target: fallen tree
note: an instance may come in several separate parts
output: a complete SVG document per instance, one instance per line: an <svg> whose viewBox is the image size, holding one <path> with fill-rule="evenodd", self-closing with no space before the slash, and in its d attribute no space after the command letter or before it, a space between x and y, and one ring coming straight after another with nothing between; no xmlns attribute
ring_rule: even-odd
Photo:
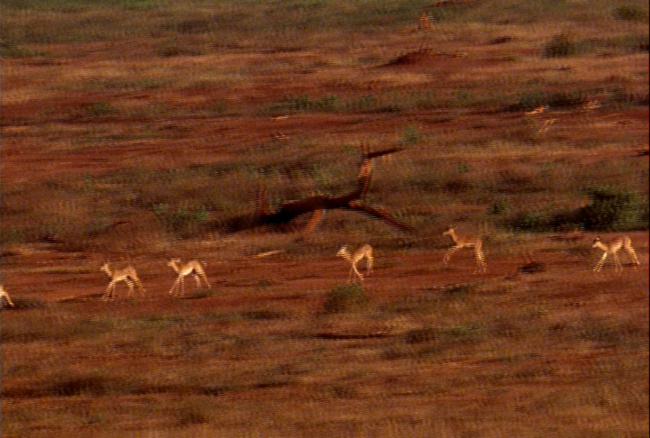
<svg viewBox="0 0 650 438"><path fill-rule="evenodd" d="M227 228L233 231L240 231L262 226L285 226L300 216L312 214L302 233L308 234L312 232L320 222L327 210L339 209L360 212L376 219L382 220L394 227L410 233L415 232L411 226L396 219L388 211L384 209L363 204L359 201L365 196L370 187L372 179L372 159L398 152L402 149L395 147L370 153L366 147L363 151L357 183L357 188L349 193L338 196L316 195L304 199L282 202L276 210L271 210L266 201L264 186L261 184L258 192L255 212L252 216L248 215L239 216L228 221Z"/></svg>

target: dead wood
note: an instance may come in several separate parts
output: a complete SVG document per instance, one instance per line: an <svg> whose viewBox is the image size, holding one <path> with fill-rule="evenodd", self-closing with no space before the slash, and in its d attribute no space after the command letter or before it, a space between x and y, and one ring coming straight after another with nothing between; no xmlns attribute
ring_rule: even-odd
<svg viewBox="0 0 650 438"><path fill-rule="evenodd" d="M362 156L356 189L348 193L339 196L321 195L315 195L304 199L282 202L277 209L271 210L266 201L264 186L260 184L257 197L255 213L251 216L247 215L236 217L227 224L229 229L233 231L241 231L262 226L282 226L287 225L295 219L302 215L311 214L311 218L302 233L308 234L312 232L320 222L327 210L341 209L360 212L374 218L382 220L394 227L407 232L414 232L413 227L396 219L385 209L369 206L359 202L366 194L370 188L372 177L372 159L398 152L400 148L395 147L379 151L371 152L365 149Z"/></svg>

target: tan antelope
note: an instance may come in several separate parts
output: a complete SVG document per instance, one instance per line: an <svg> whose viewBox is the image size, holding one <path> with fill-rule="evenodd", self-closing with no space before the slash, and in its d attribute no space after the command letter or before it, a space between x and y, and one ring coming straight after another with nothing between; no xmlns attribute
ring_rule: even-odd
<svg viewBox="0 0 650 438"><path fill-rule="evenodd" d="M637 266L640 264L636 254L631 244L631 239L627 236L623 236L614 239L607 244L602 241L600 237L596 237L593 242L592 247L601 249L604 253L600 260L593 269L594 272L600 272L605 261L608 255L611 255L614 260L615 267L615 271L619 271L622 267L617 253L622 247L629 254L632 259L633 264Z"/></svg>
<svg viewBox="0 0 650 438"><path fill-rule="evenodd" d="M352 279L352 275L354 272L362 283L364 276L357 270L356 264L365 257L367 260L367 274L371 274L373 267L373 257L371 245L365 244L351 254L345 245L339 249L336 256L342 257L352 265L349 273L348 282L350 283Z"/></svg>
<svg viewBox="0 0 650 438"><path fill-rule="evenodd" d="M425 12L423 12L420 17L419 19L418 26L418 30L431 30L432 28L431 20L429 15Z"/></svg>
<svg viewBox="0 0 650 438"><path fill-rule="evenodd" d="M128 297L132 297L134 289L133 284L135 283L138 287L141 295L144 296L145 291L137 275L135 268L131 265L126 266L125 268L112 270L108 262L105 262L100 269L100 270L105 272L109 277L110 281L102 300L114 299L114 290L117 282L123 281L128 285L129 289Z"/></svg>
<svg viewBox="0 0 650 438"><path fill-rule="evenodd" d="M195 259L194 259L182 264L180 259L173 259L168 261L168 266L172 267L178 275L169 292L170 296L174 294L174 291L178 291L179 286L181 290L180 296L184 296L185 292L184 281L184 276L193 275L197 285L197 290L202 286L200 281L202 278L209 289L212 289L203 268L201 262Z"/></svg>
<svg viewBox="0 0 650 438"><path fill-rule="evenodd" d="M6 305L5 304L10 307L15 307L15 306L6 290L4 289L3 285L0 285L0 307L4 307Z"/></svg>
<svg viewBox="0 0 650 438"><path fill-rule="evenodd" d="M478 237L461 236L457 235L453 227L449 226L446 231L443 232L443 235L449 236L453 242L453 246L445 253L443 260L443 264L446 268L452 255L455 251L465 248L473 248L474 250L478 268L477 272L485 273L487 271L487 267L482 249L482 240Z"/></svg>

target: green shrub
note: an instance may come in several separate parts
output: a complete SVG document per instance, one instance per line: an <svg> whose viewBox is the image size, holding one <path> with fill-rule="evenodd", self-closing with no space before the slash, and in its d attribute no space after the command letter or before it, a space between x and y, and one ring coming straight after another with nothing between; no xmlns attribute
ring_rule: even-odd
<svg viewBox="0 0 650 438"><path fill-rule="evenodd" d="M5 40L0 38L0 58L23 58L35 56L38 54L31 50L22 47L10 41Z"/></svg>
<svg viewBox="0 0 650 438"><path fill-rule="evenodd" d="M43 385L33 389L37 395L65 397L84 395L103 396L118 394L133 394L145 392L145 388L136 382L128 381L121 378L112 376L100 371L93 371L86 373L78 373L66 371L61 371L49 377Z"/></svg>
<svg viewBox="0 0 650 438"><path fill-rule="evenodd" d="M521 212L509 221L509 226L514 229L519 231L538 232L552 231L554 221L547 215L538 211L534 211L532 212Z"/></svg>
<svg viewBox="0 0 650 438"><path fill-rule="evenodd" d="M451 285L442 290L442 296L453 299L462 299L472 292L476 291L477 287L477 283L463 283Z"/></svg>
<svg viewBox="0 0 650 438"><path fill-rule="evenodd" d="M185 403L178 412L178 426L184 426L208 423L210 416L203 404L198 401L191 401Z"/></svg>
<svg viewBox="0 0 650 438"><path fill-rule="evenodd" d="M566 34L560 34L555 36L543 46L542 56L546 58L561 57L566 57L574 55L577 51L575 42Z"/></svg>
<svg viewBox="0 0 650 438"><path fill-rule="evenodd" d="M591 230L614 231L621 231L635 229L647 229L648 225L647 220L648 203L640 201L635 193L613 186L593 186L584 190L590 199L589 204L576 212L576 220L583 224L585 229Z"/></svg>
<svg viewBox="0 0 650 438"><path fill-rule="evenodd" d="M208 216L207 212L203 207L197 211L192 211L182 208L180 208L175 211L168 211L166 206L162 204L156 204L153 208L156 216L162 224L167 232L178 237L185 238L190 236L198 231L201 226L206 223Z"/></svg>
<svg viewBox="0 0 650 438"><path fill-rule="evenodd" d="M613 17L619 20L632 21L642 21L648 19L648 12L642 9L635 5L621 5L613 10Z"/></svg>
<svg viewBox="0 0 650 438"><path fill-rule="evenodd" d="M417 126L412 124L407 126L403 130L402 135L400 140L400 144L405 145L411 145L420 143L423 140L424 136Z"/></svg>
<svg viewBox="0 0 650 438"><path fill-rule="evenodd" d="M336 112L344 110L346 106L346 102L342 100L336 95L327 95L319 98L311 99L308 95L304 94L299 96L287 96L279 102L275 102L267 105L261 109L261 113L266 115L289 114L312 112Z"/></svg>
<svg viewBox="0 0 650 438"><path fill-rule="evenodd" d="M426 326L426 327L414 329L410 330L404 334L404 338L405 342L409 344L413 344L434 341L438 339L440 335L439 330L434 327Z"/></svg>
<svg viewBox="0 0 650 438"><path fill-rule="evenodd" d="M541 106L547 106L551 108L570 108L578 106L588 100L587 93L585 90L576 89L572 90L566 90L551 92L543 92L538 90L528 91L518 95L515 103L507 108L512 111L530 111Z"/></svg>
<svg viewBox="0 0 650 438"><path fill-rule="evenodd" d="M488 214L493 215L500 215L505 213L509 211L510 209L506 201L502 199L498 200L495 200L488 208Z"/></svg>
<svg viewBox="0 0 650 438"><path fill-rule="evenodd" d="M105 102L96 102L88 105L86 112L87 117L102 117L109 116L114 114L118 111L114 106L109 103Z"/></svg>
<svg viewBox="0 0 650 438"><path fill-rule="evenodd" d="M578 106L586 101L585 93L581 90L565 90L567 91L562 91L548 94L546 97L546 104L553 108L569 108Z"/></svg>
<svg viewBox="0 0 650 438"><path fill-rule="evenodd" d="M516 103L510 106L510 110L515 111L530 111L535 109L542 105L546 105L546 97L544 93L538 90L532 90L534 91L529 91L519 94L517 97Z"/></svg>
<svg viewBox="0 0 650 438"><path fill-rule="evenodd" d="M346 285L339 285L328 292L324 304L324 309L326 314L337 313L342 313L356 310L360 310L366 307L368 303L368 299L367 296L361 287L356 283Z"/></svg>

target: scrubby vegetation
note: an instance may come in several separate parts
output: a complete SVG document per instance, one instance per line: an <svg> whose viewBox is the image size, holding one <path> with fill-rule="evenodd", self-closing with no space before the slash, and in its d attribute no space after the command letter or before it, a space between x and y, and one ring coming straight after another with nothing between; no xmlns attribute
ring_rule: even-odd
<svg viewBox="0 0 650 438"><path fill-rule="evenodd" d="M429 437L576 436L585 437L648 436L648 393L648 4L639 0L554 1L294 0L273 2L221 0L5 0L0 17L2 167L0 241L3 283L9 283L15 307L2 309L2 434L7 437L112 436L147 433L153 436L400 436ZM417 231L409 234L363 214L329 210L311 235L299 235L308 219L299 218L291 227L261 227L238 233L236 225L264 206L258 194L263 187L268 207L275 210L285 201L346 193L356 187L362 148L400 150L373 162L373 181L362 203L386 210ZM600 253L589 246L591 234L631 234L642 266L591 273ZM176 276L163 262L172 257L206 259L212 287L175 300L166 295ZM108 280L98 267L106 261L136 264L148 295L127 300L123 283L114 302L99 302ZM472 276L472 251L460 251L453 266L442 269L443 249L451 245L440 233L449 225L483 239L489 272ZM343 284L350 266L334 260L337 247L371 242L377 266L362 284ZM422 12L429 14L432 31L417 29Z"/></svg>

